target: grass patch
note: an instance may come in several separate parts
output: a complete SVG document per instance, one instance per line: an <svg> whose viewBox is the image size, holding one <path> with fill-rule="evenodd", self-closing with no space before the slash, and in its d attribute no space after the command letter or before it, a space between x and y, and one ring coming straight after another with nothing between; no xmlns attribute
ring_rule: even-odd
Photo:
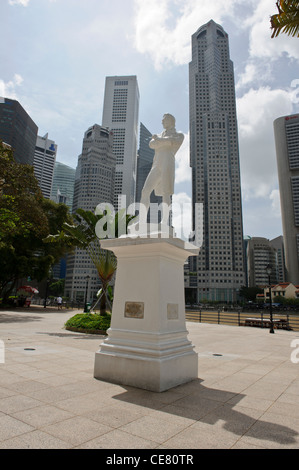
<svg viewBox="0 0 299 470"><path fill-rule="evenodd" d="M87 333L92 334L106 334L107 329L110 327L111 319L111 314L107 313L104 315L100 315L96 313L83 313L81 314L77 314L69 319L65 324L65 329L72 331Z"/></svg>

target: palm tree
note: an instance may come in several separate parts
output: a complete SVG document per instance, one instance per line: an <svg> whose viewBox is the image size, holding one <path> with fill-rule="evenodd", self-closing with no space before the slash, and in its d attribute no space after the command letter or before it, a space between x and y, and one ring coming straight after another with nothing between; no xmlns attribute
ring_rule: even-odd
<svg viewBox="0 0 299 470"><path fill-rule="evenodd" d="M78 209L73 216L77 224L72 225L64 223L60 232L55 235L49 235L44 241L48 243L66 244L70 247L77 247L85 250L88 254L96 268L102 285L102 295L100 305L100 314L102 315L106 312L107 304L107 290L110 283L116 270L117 262L115 255L109 250L105 250L101 248L100 241L95 231L97 223L105 216L107 216L107 210L100 214L96 214L88 210ZM114 216L110 213L110 221L114 228L114 232L117 239L120 234L119 229L124 226L127 229L129 223L135 216L126 214L125 210L121 210Z"/></svg>
<svg viewBox="0 0 299 470"><path fill-rule="evenodd" d="M272 33L271 38L277 37L281 32L293 37L299 37L299 0L280 0L276 2L276 4L278 10L278 14L272 15L270 18Z"/></svg>

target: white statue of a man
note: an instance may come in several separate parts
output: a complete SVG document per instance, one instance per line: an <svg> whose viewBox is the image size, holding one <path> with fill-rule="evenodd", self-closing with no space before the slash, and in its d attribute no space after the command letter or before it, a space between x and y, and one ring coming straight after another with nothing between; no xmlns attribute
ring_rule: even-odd
<svg viewBox="0 0 299 470"><path fill-rule="evenodd" d="M156 196L162 196L162 202L168 205L168 208L171 204L171 196L174 192L175 168L175 155L183 143L184 138L184 134L177 132L175 128L175 118L170 114L165 114L162 120L162 124L165 130L159 135L153 135L149 145L149 147L155 150L155 154L152 167L148 175L143 188L140 202L145 206L147 214L150 204L150 196L153 190L154 190ZM167 225L169 215L168 211L163 211L161 225Z"/></svg>

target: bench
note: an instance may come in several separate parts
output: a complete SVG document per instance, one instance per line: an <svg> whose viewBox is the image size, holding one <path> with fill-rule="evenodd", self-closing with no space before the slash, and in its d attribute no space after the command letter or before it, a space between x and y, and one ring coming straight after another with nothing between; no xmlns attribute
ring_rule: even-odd
<svg viewBox="0 0 299 470"><path fill-rule="evenodd" d="M270 319L266 318L260 319L262 318L246 318L245 321L244 326L260 327L265 328L270 328L271 324L271 323ZM284 319L273 319L273 326L274 328L285 329L290 329L288 321Z"/></svg>

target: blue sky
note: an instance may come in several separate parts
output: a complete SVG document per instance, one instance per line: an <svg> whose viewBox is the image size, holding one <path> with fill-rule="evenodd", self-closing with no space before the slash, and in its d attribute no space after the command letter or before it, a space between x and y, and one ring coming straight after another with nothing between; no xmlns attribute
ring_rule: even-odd
<svg viewBox="0 0 299 470"><path fill-rule="evenodd" d="M87 128L95 123L101 124L105 77L113 75L137 75L140 92L140 121L153 133L160 132L162 115L167 111L175 115L178 129L186 134L185 141L177 156L176 185L176 200L189 202L191 194L191 178L188 145L189 141L188 64L191 58L191 35L202 25L212 19L223 26L229 36L231 58L234 62L238 117L243 208L244 235L273 238L282 234L276 161L273 130L273 120L280 116L299 112L299 39L285 36L271 39L269 16L276 12L275 0L203 0L196 2L187 0L0 0L1 28L0 35L0 95L19 100L38 126L40 136L48 133L58 146L57 160L75 168L81 151L83 135Z"/></svg>

